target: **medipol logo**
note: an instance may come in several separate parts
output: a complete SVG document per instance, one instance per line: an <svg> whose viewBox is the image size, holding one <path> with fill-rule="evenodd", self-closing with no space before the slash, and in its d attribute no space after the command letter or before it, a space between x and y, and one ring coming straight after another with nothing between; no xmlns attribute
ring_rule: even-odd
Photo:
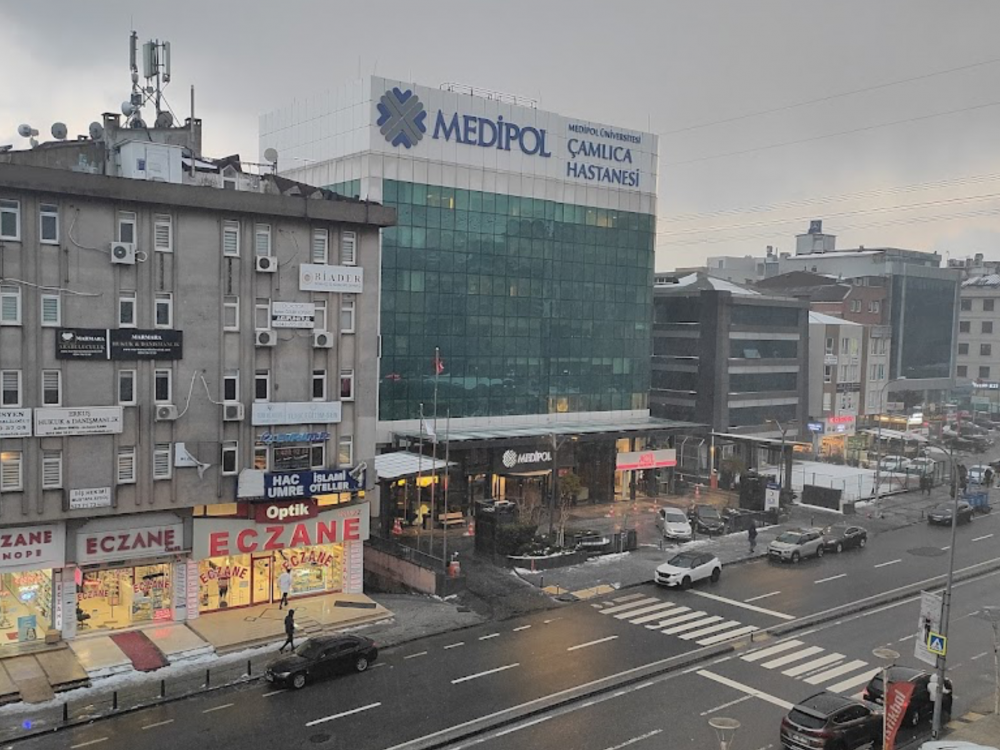
<svg viewBox="0 0 1000 750"><path fill-rule="evenodd" d="M387 141L394 146L402 145L408 149L416 145L422 138L427 129L425 123L427 113L422 102L412 90L401 91L397 86L383 94L377 106L379 114L376 124L380 127L380 131Z"/></svg>

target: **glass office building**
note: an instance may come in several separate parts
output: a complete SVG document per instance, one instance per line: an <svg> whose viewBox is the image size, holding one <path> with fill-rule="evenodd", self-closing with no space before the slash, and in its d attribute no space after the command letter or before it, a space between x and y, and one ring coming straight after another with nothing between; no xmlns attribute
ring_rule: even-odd
<svg viewBox="0 0 1000 750"><path fill-rule="evenodd" d="M541 111L527 101L469 90L435 89L372 77L260 118L260 148L277 148L284 175L350 196L369 198L398 208L398 225L383 232L379 422L402 425L430 412L436 385L439 416L492 421L513 417L541 422L553 415L648 415L657 150L657 136ZM434 366L437 346L442 367Z"/></svg>

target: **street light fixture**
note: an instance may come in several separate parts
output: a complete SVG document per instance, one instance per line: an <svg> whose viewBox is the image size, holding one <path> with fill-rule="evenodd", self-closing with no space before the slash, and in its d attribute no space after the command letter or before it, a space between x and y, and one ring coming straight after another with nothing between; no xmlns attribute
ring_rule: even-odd
<svg viewBox="0 0 1000 750"><path fill-rule="evenodd" d="M741 725L739 721L731 718L723 717L714 717L709 720L709 725L715 730L716 736L720 744L720 750L730 750L734 739L736 730L740 728Z"/></svg>
<svg viewBox="0 0 1000 750"><path fill-rule="evenodd" d="M883 743L885 742L886 732L889 681L888 678L888 671L900 657L900 653L892 649L884 647L873 649L872 654L882 662L883 704L883 710L882 731Z"/></svg>

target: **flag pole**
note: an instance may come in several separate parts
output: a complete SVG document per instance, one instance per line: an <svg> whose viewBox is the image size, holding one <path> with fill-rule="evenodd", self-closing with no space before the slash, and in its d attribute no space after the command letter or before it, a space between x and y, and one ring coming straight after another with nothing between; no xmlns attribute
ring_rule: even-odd
<svg viewBox="0 0 1000 750"><path fill-rule="evenodd" d="M443 510L446 515L448 512L448 497L450 480L450 464L449 460L450 456L450 406L446 413L445 440L445 465L444 469L445 475ZM443 534L443 557L445 571L447 572L449 563L447 549L447 526L445 523Z"/></svg>
<svg viewBox="0 0 1000 750"><path fill-rule="evenodd" d="M420 552L422 545L422 539L423 517L420 513L421 503L422 460L424 420L423 403L419 403L419 430L418 467L416 493L417 514L420 515L420 521L418 525L418 539L417 548Z"/></svg>
<svg viewBox="0 0 1000 750"><path fill-rule="evenodd" d="M439 348L435 346L434 355L434 377L433 400L433 431L432 454L432 474L433 480L431 486L431 502L430 553L433 557L434 537L434 524L436 512L436 488L438 476L437 467L437 461L438 427L437 422L438 400L438 385L440 370L440 361Z"/></svg>

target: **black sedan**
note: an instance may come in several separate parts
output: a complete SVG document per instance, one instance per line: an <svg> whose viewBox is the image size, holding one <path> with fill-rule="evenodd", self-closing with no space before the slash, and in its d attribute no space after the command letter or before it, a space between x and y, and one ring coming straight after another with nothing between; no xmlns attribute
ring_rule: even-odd
<svg viewBox="0 0 1000 750"><path fill-rule="evenodd" d="M264 678L269 682L300 689L310 681L349 671L363 672L377 659L378 649L372 640L363 636L347 635L337 635L311 638L303 642L288 655L277 658L268 664Z"/></svg>
<svg viewBox="0 0 1000 750"><path fill-rule="evenodd" d="M710 505L701 504L696 506L689 514L690 521L692 525L697 531L711 535L724 533L726 529L725 521L717 508Z"/></svg>
<svg viewBox="0 0 1000 750"><path fill-rule="evenodd" d="M839 553L846 549L855 547L864 548L867 543L867 531L862 527L847 525L836 525L825 528L823 534L823 545L826 550Z"/></svg>
<svg viewBox="0 0 1000 750"><path fill-rule="evenodd" d="M952 519L953 504L949 502L936 507L928 511L927 519L929 524L946 525L951 525ZM958 501L957 522L959 524L973 521L974 511L971 505L967 502L963 501Z"/></svg>

